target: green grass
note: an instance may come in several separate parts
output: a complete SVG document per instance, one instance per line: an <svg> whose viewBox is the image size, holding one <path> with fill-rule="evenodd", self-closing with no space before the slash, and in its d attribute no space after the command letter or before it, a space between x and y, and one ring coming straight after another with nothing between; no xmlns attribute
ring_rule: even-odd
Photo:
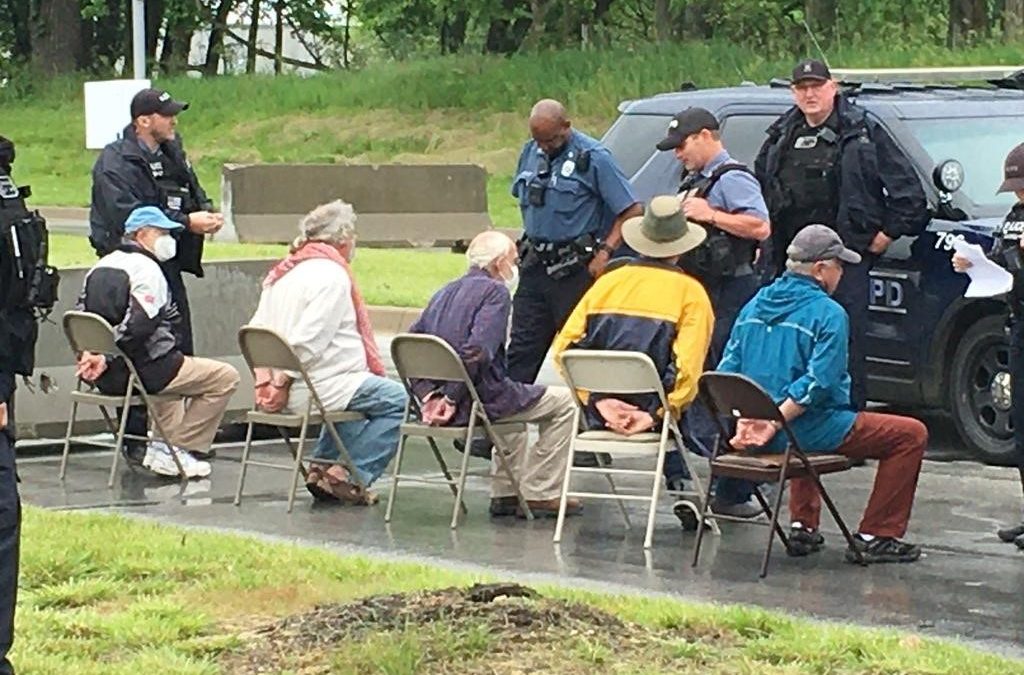
<svg viewBox="0 0 1024 675"><path fill-rule="evenodd" d="M435 291L449 281L463 274L467 266L465 256L438 250L373 249L363 247L358 249L353 265L364 299L368 304L404 307L423 307ZM59 268L90 266L95 262L96 256L85 237L72 235L54 234L51 238L50 262ZM207 242L204 251L204 260L208 262L230 259L279 258L286 254L287 246L280 245Z"/></svg>
<svg viewBox="0 0 1024 675"><path fill-rule="evenodd" d="M24 518L18 632L12 657L20 674L133 675L142 672L206 675L223 672L232 652L251 643L250 631L277 618L311 610L314 604L345 602L371 595L462 585L487 579L420 564L394 563L216 533L189 531L107 515L51 512L26 507ZM526 638L519 644L501 644L516 655L513 665L524 661L544 664L546 672L577 673L874 673L1005 675L1024 674L1024 664L955 644L892 631L815 623L749 607L683 603L665 599L606 595L541 586L544 596L587 603L651 630L652 640L632 645L628 654L611 650L600 635L564 635L556 645ZM307 654L287 655L340 673L517 672L491 659L496 640L485 625L472 623L411 625L397 632L369 634Z"/></svg>
<svg viewBox="0 0 1024 675"><path fill-rule="evenodd" d="M566 102L579 129L600 136L616 116L616 106L623 100L669 91L688 79L702 86L733 84L745 79L760 82L789 73L793 59L787 55L768 58L748 46L694 42L623 50L550 52L510 57L463 56L374 65L361 71L327 73L308 78L253 76L163 79L157 83L193 104L181 117L179 128L202 181L214 197L219 192L220 166L226 162L469 162L485 166L491 175L488 190L492 220L500 227L519 227L519 215L508 193L508 180L527 132L525 118L533 101L550 95ZM0 113L4 134L18 143L17 177L33 185L36 205L86 205L89 199L90 171L96 152L83 150L84 118L81 83L68 78L38 83L29 97L0 89ZM848 67L908 66L1019 63L1022 45L993 44L956 52L917 41L831 50L831 62ZM259 106L239 105L239 101L259 101Z"/></svg>

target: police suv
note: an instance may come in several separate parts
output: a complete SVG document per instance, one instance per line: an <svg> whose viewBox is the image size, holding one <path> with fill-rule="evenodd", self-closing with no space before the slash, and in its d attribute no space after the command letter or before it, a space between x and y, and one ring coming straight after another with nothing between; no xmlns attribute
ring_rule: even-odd
<svg viewBox="0 0 1024 675"><path fill-rule="evenodd" d="M954 242L960 238L989 250L993 234L1014 201L1013 194L994 194L1002 179L1002 163L1009 150L1024 140L1024 70L971 68L894 71L833 71L846 95L873 116L890 134L916 167L930 204L933 219L922 236L899 238L875 264L868 301L871 319L866 342L870 400L908 407L936 407L948 410L964 443L978 458L999 464L1013 459L1010 401L1009 341L1006 334L1007 308L1000 298L964 299L967 276L953 272L950 262ZM685 83L681 90L620 104L620 116L603 138L644 203L656 194L675 194L682 168L672 153L654 149L673 115L690 106L706 107L720 119L723 142L733 158L752 167L768 126L793 104L788 81L776 80L765 86L752 85L702 90ZM920 78L984 82L988 85L960 86L910 82Z"/></svg>

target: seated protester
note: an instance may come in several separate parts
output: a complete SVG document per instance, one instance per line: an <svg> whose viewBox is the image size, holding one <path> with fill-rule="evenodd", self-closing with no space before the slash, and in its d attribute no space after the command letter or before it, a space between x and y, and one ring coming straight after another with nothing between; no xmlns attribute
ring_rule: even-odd
<svg viewBox="0 0 1024 675"><path fill-rule="evenodd" d="M804 451L838 453L853 458L879 459L874 487L854 541L868 562L912 562L920 557L920 547L899 540L906 532L928 435L925 425L910 417L852 410L850 403L850 376L847 369L848 317L842 307L831 298L843 274L843 263L858 264L862 256L845 247L837 232L820 224L801 229L787 249L787 272L760 292L741 310L717 370L744 374L760 384L778 404ZM790 481L790 555L802 556L820 550L825 540L819 532L820 496L814 483L807 478ZM757 448L781 452L787 439L774 423L762 420L739 420L731 445L737 449ZM855 551L847 550L846 561L856 562Z"/></svg>
<svg viewBox="0 0 1024 675"><path fill-rule="evenodd" d="M644 352L651 357L661 376L673 417L677 420L697 396L699 379L710 344L714 322L712 306L702 284L677 266L680 256L705 241L706 231L683 216L678 198L671 196L654 197L643 216L631 218L624 223L622 232L625 243L640 255L636 258L623 258L613 262L584 295L554 342L553 351L557 364L566 349L620 350ZM593 394L588 402L587 423L590 428L605 428L627 435L648 431L658 426L664 413L655 394L612 397ZM664 471L666 476L688 478L679 451L675 449L666 456ZM697 524L696 515L688 508L675 510L686 529L694 529ZM677 482L675 489L686 488Z"/></svg>
<svg viewBox="0 0 1024 675"><path fill-rule="evenodd" d="M153 413L173 447L159 440L148 444L143 466L160 475L179 475L171 452L175 453L189 479L210 475L210 463L195 459L191 453L208 454L229 401L239 382L238 372L229 364L209 359L187 356L181 350L181 317L172 301L166 280L159 263L175 257L176 241L168 232L182 229L182 225L167 218L159 208L141 207L131 212L124 226L124 240L118 249L101 258L87 273L77 309L98 314L114 327L117 345L132 362L146 391L151 394L172 394L184 396L187 400L153 401ZM129 373L122 360L84 352L79 356L77 374L85 380L94 383L104 394L124 394Z"/></svg>
<svg viewBox="0 0 1024 675"><path fill-rule="evenodd" d="M489 231L477 235L466 250L470 268L464 276L448 284L434 295L410 332L434 335L444 340L460 355L490 420L537 423L540 438L530 447L527 432L499 434L498 442L533 514L538 517L557 516L561 486L566 466L575 410L570 392L564 387L548 387L514 381L508 375L506 349L511 307L511 295L518 279L517 250L514 242L501 232ZM464 384L421 381L412 383L426 423L467 425L472 403ZM523 516L511 485L492 457L491 516ZM581 512L579 500L570 499L566 513L573 516Z"/></svg>
<svg viewBox="0 0 1024 675"><path fill-rule="evenodd" d="M370 486L384 471L396 451L406 400L403 385L386 377L365 304L350 268L356 247L355 212L350 204L337 200L317 207L303 218L299 225L300 234L292 244L289 255L274 266L264 280L258 307L249 324L276 330L291 346L304 366L323 405L330 411L346 410L365 414L365 420L336 423L336 429L355 466L362 486ZM313 456L328 461L312 463L307 473L307 488L315 499L365 505L376 503L376 497L356 484L342 465L328 463L339 459L340 454L326 428L321 433ZM256 372L256 403L269 412L306 410L310 393L298 373L276 372Z"/></svg>

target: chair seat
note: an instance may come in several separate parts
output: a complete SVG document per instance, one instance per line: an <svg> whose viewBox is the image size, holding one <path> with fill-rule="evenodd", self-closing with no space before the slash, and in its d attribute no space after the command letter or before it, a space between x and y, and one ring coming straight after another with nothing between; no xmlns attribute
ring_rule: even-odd
<svg viewBox="0 0 1024 675"><path fill-rule="evenodd" d="M653 456L658 454L661 434L652 432L645 432L629 436L603 430L595 430L579 433L576 438L576 451L598 452L622 456ZM669 449L672 448L670 436Z"/></svg>
<svg viewBox="0 0 1024 675"><path fill-rule="evenodd" d="M413 437L425 437L455 439L464 439L468 430L468 426L434 426L413 422L404 422L400 428L402 434ZM522 432L526 430L526 424L521 422L491 424L492 429L498 434L507 433ZM486 433L482 423L474 426L474 437L484 437Z"/></svg>
<svg viewBox="0 0 1024 675"><path fill-rule="evenodd" d="M300 428L303 423L303 415L296 413L273 413L251 410L246 413L246 421L256 424L262 424L292 428ZM326 416L326 420L333 423L362 420L366 417L360 413L349 411L329 411ZM308 424L321 424L324 420L320 413L312 413L308 419Z"/></svg>
<svg viewBox="0 0 1024 675"><path fill-rule="evenodd" d="M783 466L785 456L781 454L768 454L748 455L731 453L719 456L712 463L712 471L714 475L757 481L777 481ZM808 460L817 473L825 474L845 471L852 467L848 457L837 454L807 454ZM790 457L787 473L787 477L796 478L808 475L808 471L800 458L794 455Z"/></svg>

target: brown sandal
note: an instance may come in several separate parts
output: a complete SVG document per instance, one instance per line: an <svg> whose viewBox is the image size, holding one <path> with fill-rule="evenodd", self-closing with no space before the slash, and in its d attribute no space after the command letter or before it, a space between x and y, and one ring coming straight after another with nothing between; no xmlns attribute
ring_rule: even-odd
<svg viewBox="0 0 1024 675"><path fill-rule="evenodd" d="M326 474L319 465L311 464L307 472L306 481L306 487L313 497L315 501L324 502L338 501L338 498L329 490L325 490L321 484Z"/></svg>
<svg viewBox="0 0 1024 675"><path fill-rule="evenodd" d="M324 472L320 481L317 486L327 492L334 498L346 504L355 505L371 505L377 503L377 496L360 486L326 472Z"/></svg>

